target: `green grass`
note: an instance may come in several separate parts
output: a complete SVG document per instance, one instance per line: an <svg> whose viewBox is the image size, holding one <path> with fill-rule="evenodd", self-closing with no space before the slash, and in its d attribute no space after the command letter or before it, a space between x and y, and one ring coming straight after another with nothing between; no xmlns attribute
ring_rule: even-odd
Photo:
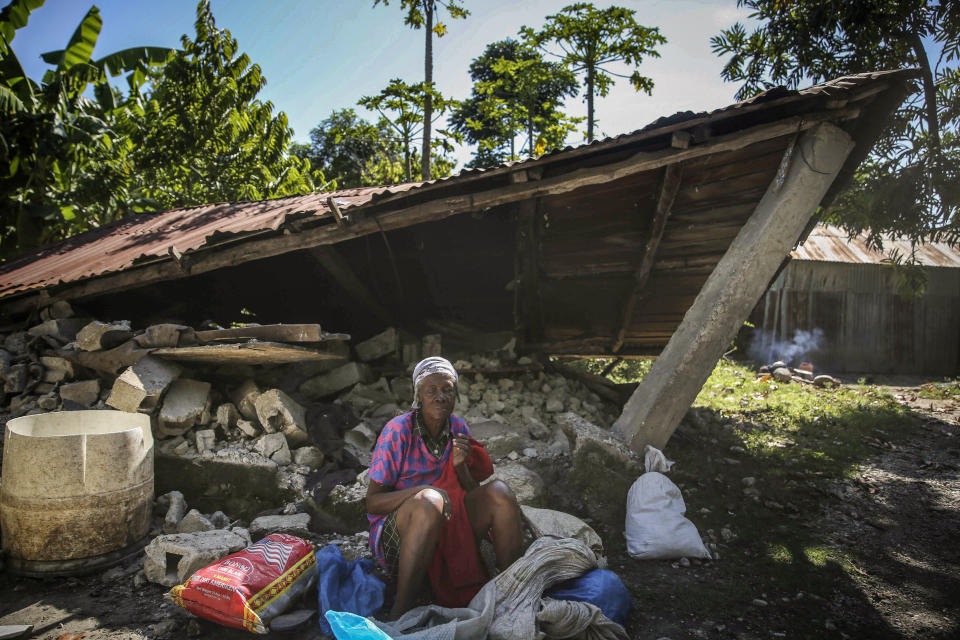
<svg viewBox="0 0 960 640"><path fill-rule="evenodd" d="M954 379L941 382L929 382L922 385L917 392L917 396L926 399L939 399L960 400L960 380Z"/></svg>

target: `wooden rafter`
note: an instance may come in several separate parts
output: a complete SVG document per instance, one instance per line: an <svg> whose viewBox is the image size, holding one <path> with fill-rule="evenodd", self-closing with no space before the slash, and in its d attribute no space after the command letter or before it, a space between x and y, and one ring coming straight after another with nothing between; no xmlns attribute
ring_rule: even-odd
<svg viewBox="0 0 960 640"><path fill-rule="evenodd" d="M310 249L310 254L327 272L340 287L351 297L362 305L384 324L388 324L392 322L390 313L378 300L363 281L356 274L336 248L330 245L321 245Z"/></svg>
<svg viewBox="0 0 960 640"><path fill-rule="evenodd" d="M617 353L623 345L627 330L632 320L636 304L643 296L643 292L647 284L663 234L682 180L683 165L679 163L670 165L665 168L657 203L650 229L639 263L634 273L634 284L624 304L619 329L610 348L613 353Z"/></svg>

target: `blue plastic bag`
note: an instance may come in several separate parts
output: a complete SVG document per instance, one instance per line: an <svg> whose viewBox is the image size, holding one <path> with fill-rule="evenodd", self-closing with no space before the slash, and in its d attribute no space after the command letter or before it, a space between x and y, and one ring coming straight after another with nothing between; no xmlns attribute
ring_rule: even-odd
<svg viewBox="0 0 960 640"><path fill-rule="evenodd" d="M337 545L329 545L316 552L318 579L318 600L320 615L319 620L322 631L329 636L333 632L325 614L329 611L338 612L347 612L363 616L373 615L383 607L385 585L373 574L374 568L373 562L367 559L360 559L349 562L344 559Z"/></svg>
<svg viewBox="0 0 960 640"><path fill-rule="evenodd" d="M326 624L332 628L332 632L337 640L391 640L389 636L366 618L348 612L328 611L324 615Z"/></svg>
<svg viewBox="0 0 960 640"><path fill-rule="evenodd" d="M625 625L632 604L630 593L620 579L614 572L604 569L594 569L577 578L560 583L546 592L546 596L556 599L581 601L590 603L600 608L604 615L621 625Z"/></svg>

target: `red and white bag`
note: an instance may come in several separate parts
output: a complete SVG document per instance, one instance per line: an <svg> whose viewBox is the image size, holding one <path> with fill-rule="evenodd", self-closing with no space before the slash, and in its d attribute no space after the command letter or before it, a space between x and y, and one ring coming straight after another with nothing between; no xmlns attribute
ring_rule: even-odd
<svg viewBox="0 0 960 640"><path fill-rule="evenodd" d="M276 533L267 536L244 550L230 555L194 573L184 584L173 587L169 594L175 603L198 616L229 626L263 634L267 634L270 621L288 607L294 599L311 586L316 578L316 560L312 544L295 536Z"/></svg>

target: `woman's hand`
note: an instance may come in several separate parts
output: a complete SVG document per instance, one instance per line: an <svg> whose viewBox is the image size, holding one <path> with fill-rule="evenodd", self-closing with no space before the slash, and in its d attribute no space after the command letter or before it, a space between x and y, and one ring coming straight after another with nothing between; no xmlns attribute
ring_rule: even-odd
<svg viewBox="0 0 960 640"><path fill-rule="evenodd" d="M453 449L452 453L454 466L458 467L464 464L469 459L471 448L469 439L462 435L453 436Z"/></svg>

